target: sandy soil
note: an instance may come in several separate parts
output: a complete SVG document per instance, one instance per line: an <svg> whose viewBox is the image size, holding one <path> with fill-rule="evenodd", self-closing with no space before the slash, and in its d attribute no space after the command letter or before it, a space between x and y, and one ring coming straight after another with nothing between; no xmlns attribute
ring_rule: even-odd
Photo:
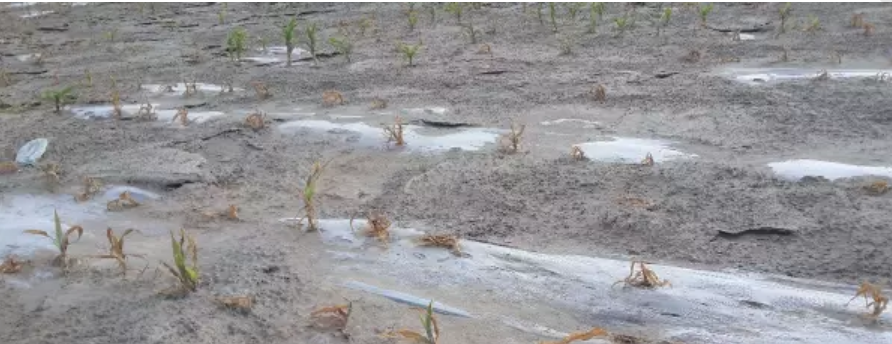
<svg viewBox="0 0 892 344"><path fill-rule="evenodd" d="M722 74L731 67L890 69L890 30L884 22L892 8L883 4L795 4L789 32L776 37L776 4L717 4L703 29L693 9L675 5L671 23L656 36L654 6L635 6L635 27L621 36L614 33L613 20L632 8L609 3L595 35L587 33L587 8L573 22L561 8L558 35L537 20L534 5L490 4L463 14L481 35L473 45L452 16L438 8L433 22L426 5L416 5L420 22L410 32L403 4L229 4L223 25L218 23L219 4L183 3L140 8L138 4L93 4L73 7L42 5L32 8L56 12L23 20L27 10L3 8L0 26L0 59L10 84L0 83L0 161L12 161L19 146L39 136L51 141L42 161L62 165L62 192L76 193L83 176L99 177L108 184L132 184L163 194L163 200L86 229L101 246L105 225L135 226L147 234L135 243L152 263L169 258L166 231L186 227L200 239L203 286L194 296L175 302L154 295L169 282L156 270L121 282L111 264L89 263L21 290L4 283L0 340L6 343L348 342L336 333L304 327L312 307L363 298L347 331L355 343L388 342L374 334L391 326L417 326L415 315L401 306L337 287L325 274L332 264L315 235L297 232L276 220L296 215L301 205L297 191L313 161L333 159L320 183L321 217L343 219L371 209L385 210L393 220L486 242L546 252L639 258L707 269L736 269L855 284L863 280L890 282L892 195L871 195L863 186L889 177L787 180L774 175L766 164L791 159L813 159L874 166L891 166L892 92L888 82L860 78L747 85ZM337 116L364 116L360 121L375 127L399 114L407 121L430 120L471 123L495 130L526 123L521 154L500 154L492 143L477 150L420 151L389 149L342 130L277 130L282 122L309 117L342 123L355 122ZM339 56L321 58L317 66L302 60L291 67L230 62L224 49L227 33L238 25L248 30L251 56L268 56L258 50L260 37L280 46L280 27L291 17L319 24L322 40L337 36L339 23L348 23L356 47L349 63ZM138 104L147 96L167 110L188 104L190 112L221 111L226 116L184 127L164 122L84 120L67 111L57 114L40 93L57 85L78 85L76 105L108 103L114 77L125 104ZM570 145L615 137L670 140L675 148L696 158L660 160L653 166L569 159ZM444 327L459 329L443 343L532 342L542 338L484 321L444 318ZM186 79L244 89L233 93L206 92L190 98L151 95L137 85L177 83ZM7 194L45 194L39 170L25 166L17 174L0 176L0 192ZM258 305L250 315L222 311L208 300L217 295L253 293ZM222 209L229 204L240 205L242 222L204 221L196 213L202 209ZM269 114L273 127L256 132L243 126L243 116L257 108ZM415 43L424 42L414 67L407 67L395 49L397 42ZM323 90L338 89L348 101L344 107L321 107ZM770 22L754 39L737 41L721 30L759 27ZM584 318L548 312L570 331L588 326ZM859 11L876 28L870 37L849 25ZM266 82L273 96L261 101L254 97L250 82ZM590 92L597 83L606 87L607 101L596 102ZM813 15L823 28L813 34L803 30ZM387 99L388 110L368 110L375 98ZM374 24L360 37L357 23L366 17ZM40 63L17 58L34 52L46 55ZM572 36L572 54L563 55L559 46ZM405 109L445 107L445 113ZM93 87L85 86L85 69L93 75ZM491 47L492 55L479 52L483 43ZM76 252L93 255L94 246ZM684 58L699 51L698 61ZM37 266L49 258L37 255ZM335 51L324 43L322 53Z"/></svg>

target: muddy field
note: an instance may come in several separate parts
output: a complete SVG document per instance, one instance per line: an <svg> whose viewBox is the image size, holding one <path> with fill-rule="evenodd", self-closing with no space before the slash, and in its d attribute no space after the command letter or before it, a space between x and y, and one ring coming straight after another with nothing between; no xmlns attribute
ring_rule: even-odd
<svg viewBox="0 0 892 344"><path fill-rule="evenodd" d="M0 257L13 255L29 262L21 272L0 278L0 343L244 343L387 343L381 334L394 327L421 330L415 311L345 282L360 282L436 300L475 314L469 317L441 314L442 343L533 343L596 326L639 337L639 342L740 343L884 342L889 339L888 324L870 328L854 320L863 309L842 305L863 280L888 286L892 275L892 193L885 192L892 175L892 83L892 38L888 22L892 7L884 4L794 4L781 34L779 4L716 4L703 25L696 6L607 3L592 30L590 6L580 7L574 19L565 5L557 5L554 25L547 4L539 20L536 4L499 3L464 6L460 21L441 4L371 4L153 4L2 4L0 14L0 162L16 161L19 147L39 137L49 141L40 161L0 176ZM167 299L156 294L175 282L158 264L171 261L169 232L184 228L195 236L199 246L201 286L187 298ZM680 275L661 274L683 289L635 297L605 288L629 272L601 258L651 260ZM80 261L64 273L48 266L54 255L48 240L21 232L28 229L51 230L54 207L66 224L84 226L85 234L69 253ZM393 235L392 248L370 239L355 246L344 221L374 210L383 212L409 236ZM317 188L322 235L297 230L288 219L302 215L301 188L315 161L329 161ZM457 235L471 245L463 255L407 248L402 243L416 231ZM114 261L89 258L107 251L105 228L140 230L127 238L132 270L123 281ZM312 325L312 309L346 302L353 299L351 318L343 332ZM746 318L767 309L804 331L775 336ZM297 17L298 44L292 66L286 66L281 27ZM695 303L729 299L718 309L687 308L684 290L709 293L712 284L723 291ZM245 315L216 305L215 297L252 295L255 307ZM732 288L783 289L787 282L804 290L793 302ZM239 63L227 54L227 36L237 28L246 30L246 48ZM109 211L105 202L130 189L142 205L122 211ZM389 145L382 128L400 117L404 124L405 147ZM104 186L93 200L76 203L85 177L99 178ZM502 250L591 258L534 258L513 264ZM512 126L525 125L518 152L504 151L505 136ZM74 86L58 114L44 92ZM307 26L318 24L318 62L307 52ZM58 163L58 185L50 192L42 167ZM267 127L256 131L244 123L250 113L264 113ZM346 38L354 47L349 61L328 40ZM397 47L422 44L410 67ZM240 221L202 214L222 211L237 204ZM735 277L781 281L781 286L731 282ZM323 105L323 92L339 91L344 104ZM254 93L257 82L267 85L271 97L262 100ZM112 118L114 93L120 95L121 119ZM706 335L728 323L740 325L718 335ZM188 124L180 124L179 108L188 110ZM494 275L522 266L522 275ZM138 114L147 102L155 118ZM660 21L666 7L673 9L669 22ZM583 270L610 276L580 277ZM586 158L571 157L574 144Z"/></svg>

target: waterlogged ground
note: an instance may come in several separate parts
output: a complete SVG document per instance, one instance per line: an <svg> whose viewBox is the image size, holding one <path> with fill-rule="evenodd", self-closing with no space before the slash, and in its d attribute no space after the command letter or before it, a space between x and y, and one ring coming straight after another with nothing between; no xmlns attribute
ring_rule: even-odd
<svg viewBox="0 0 892 344"><path fill-rule="evenodd" d="M660 7L608 3L592 34L587 6L573 19L561 4L553 26L546 6L541 24L534 5L499 3L464 9L460 26L455 16L426 4L414 4L418 24L409 28L406 4L60 4L12 3L0 11L0 163L14 161L20 146L39 137L49 142L38 166L57 162L58 185L36 166L0 167L0 256L29 261L19 273L0 276L0 337L7 343L242 343L388 343L382 332L404 327L420 330L414 307L435 300L443 343L533 343L596 327L646 343L890 343L889 315L870 321L862 298L848 303L862 280L890 286L892 199L883 187L892 179L890 100L889 6L869 4L794 4L785 32L778 35L778 4L716 4L704 29L694 8L674 4L670 24L657 30ZM183 228L197 237L202 284L185 299L169 300L156 294L174 283L159 262L170 262L170 232ZM329 161L317 190L321 232L305 233L288 220L301 215L300 191L314 161ZM50 265L56 254L50 239L23 233L27 229L53 230L52 211L58 210L64 226L82 225L86 231L68 252L75 259L67 271ZM315 61L302 40L289 67L280 28L296 16L301 40L309 23L319 27L319 60ZM627 276L631 259L642 259L673 286L652 291L612 285ZM310 326L312 309L350 301L354 307L344 332ZM364 213L379 210L395 221L389 242L381 243L349 229L352 216L359 231ZM107 229L139 231L127 236L128 270L123 279L115 260L95 258L108 252ZM459 235L461 255L443 249L416 247L422 232ZM228 32L242 26L249 40L241 64L231 60L224 49ZM214 300L239 294L253 297L254 307L248 314L224 309ZM42 92L76 86L57 114ZM398 42L423 45L410 68L396 49ZM104 182L92 200L77 202L87 176ZM107 205L128 190L141 205L116 212ZM502 149L512 125L522 132L519 151L510 155ZM345 35L354 45L349 61L328 43ZM396 146L382 130L401 122L406 146ZM323 91L338 90L344 104L323 104ZM244 123L249 114L263 114L264 128L251 128ZM869 35L851 23L858 12L873 28ZM620 33L613 19L625 17L636 24ZM221 216L230 205L238 206L238 221ZM120 119L115 119L114 90L120 95ZM257 97L255 86L269 87L269 97ZM591 342L629 342L616 335ZM597 84L604 87L606 99L593 97ZM586 159L571 159L573 145ZM640 164L650 154L655 165Z"/></svg>

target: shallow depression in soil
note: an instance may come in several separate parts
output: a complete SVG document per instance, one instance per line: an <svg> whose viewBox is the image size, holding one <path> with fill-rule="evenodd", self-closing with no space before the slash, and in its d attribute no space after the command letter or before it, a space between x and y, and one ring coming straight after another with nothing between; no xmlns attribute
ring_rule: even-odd
<svg viewBox="0 0 892 344"><path fill-rule="evenodd" d="M690 154L669 148L670 142L659 140L634 138L620 137L613 137L613 141L599 141L583 143L578 145L588 159L592 160L616 163L639 163L649 154L651 154L655 162L663 162L671 160L698 157L694 154Z"/></svg>
<svg viewBox="0 0 892 344"><path fill-rule="evenodd" d="M462 255L456 255L444 248L419 247L416 242L423 232L410 228L391 227L391 236L386 244L352 231L349 219L320 220L321 235L331 259L338 262L331 276L344 285L399 302L422 306L431 299L437 300L440 314L470 317L493 317L509 324L543 322L541 315L555 309L571 314L586 314L586 321L617 331L637 329L646 324L648 332L666 339L680 340L684 342L759 343L885 343L892 340L892 332L863 327L858 319L866 311L861 304L847 304L856 287L765 275L704 271L660 265L649 265L661 278L672 281L671 287L650 290L628 289L613 284L629 275L629 262L584 256L542 254L466 240L460 241ZM546 329L537 332L559 336L573 328ZM353 225L359 230L367 223L358 219ZM522 304L525 312L504 306Z"/></svg>
<svg viewBox="0 0 892 344"><path fill-rule="evenodd" d="M722 73L737 81L749 84L757 84L769 82L777 82L803 80L813 79L826 71L830 79L859 78L875 78L892 73L892 69L827 69L805 68L735 68L724 70Z"/></svg>
<svg viewBox="0 0 892 344"><path fill-rule="evenodd" d="M431 151L443 151L453 149L459 149L469 151L476 151L487 145L496 143L500 132L495 129L479 128L474 128L455 130L431 129L413 125L405 125L403 131L406 149L410 150ZM375 127L361 122L347 123L339 123L322 120L298 120L285 123L279 126L279 130L286 133L295 133L301 130L310 130L348 136L347 141L366 146L385 146L386 138L382 127Z"/></svg>
<svg viewBox="0 0 892 344"><path fill-rule="evenodd" d="M855 165L825 161L806 159L799 159L780 162L769 163L768 166L779 176L786 179L795 181L807 176L818 177L823 177L831 180L862 176L880 176L892 178L892 167Z"/></svg>

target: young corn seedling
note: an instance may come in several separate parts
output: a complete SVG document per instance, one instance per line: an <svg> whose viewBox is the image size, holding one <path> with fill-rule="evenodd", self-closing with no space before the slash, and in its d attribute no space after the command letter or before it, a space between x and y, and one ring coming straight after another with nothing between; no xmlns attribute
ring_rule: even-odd
<svg viewBox="0 0 892 344"><path fill-rule="evenodd" d="M84 73L85 75L85 81L86 85L88 88L92 88L93 86L93 79L91 71L89 69L85 69Z"/></svg>
<svg viewBox="0 0 892 344"><path fill-rule="evenodd" d="M416 45L412 45L400 43L399 47L399 51L402 53L404 58L407 62L409 67L414 66L414 59L417 54L422 46L420 43Z"/></svg>
<svg viewBox="0 0 892 344"><path fill-rule="evenodd" d="M630 269L630 274L624 279L616 282L614 285L622 283L626 286L630 286L638 288L651 289L658 287L671 286L670 282L667 280L661 280L654 271L650 270L643 261L632 261ZM639 265L640 270L636 272L635 269L635 264Z"/></svg>
<svg viewBox="0 0 892 344"><path fill-rule="evenodd" d="M516 125L512 122L509 132L503 135L501 139L501 149L504 153L509 154L514 154L519 152L521 143L522 136L525 130L525 125Z"/></svg>
<svg viewBox="0 0 892 344"><path fill-rule="evenodd" d="M594 328L589 331L583 332L574 332L565 337L559 341L540 342L540 344L569 344L576 341L587 341L593 338L598 337L608 336L608 332L606 330L599 328ZM611 343L638 343L638 341L624 342L612 340Z"/></svg>
<svg viewBox="0 0 892 344"><path fill-rule="evenodd" d="M173 256L173 267L166 262L162 262L163 266L177 279L178 285L163 292L161 294L172 295L180 295L191 292L196 291L199 284L197 245L195 240L191 235L187 235L185 229L180 230L179 241L174 235L173 231L170 232Z"/></svg>
<svg viewBox="0 0 892 344"><path fill-rule="evenodd" d="M444 235L424 234L418 241L419 245L425 247L438 247L445 248L451 251L455 256L461 256L461 250L458 237L454 235Z"/></svg>
<svg viewBox="0 0 892 344"><path fill-rule="evenodd" d="M584 6L585 6L585 3L581 2L573 2L571 3L567 3L566 5L567 11L571 21L575 21L577 17L577 15L580 9Z"/></svg>
<svg viewBox="0 0 892 344"><path fill-rule="evenodd" d="M468 37L472 45L473 44L477 44L478 40L478 35L480 34L479 30L474 27L473 25L474 24L469 22L467 25L462 26L462 31L464 35Z"/></svg>
<svg viewBox="0 0 892 344"><path fill-rule="evenodd" d="M556 18L556 4L553 2L549 2L548 5L549 9L550 23L551 23L553 32L557 32L558 30Z"/></svg>
<svg viewBox="0 0 892 344"><path fill-rule="evenodd" d="M353 44L348 37L344 36L340 38L333 37L329 38L329 44L344 57L347 63L351 63L351 57L353 50Z"/></svg>
<svg viewBox="0 0 892 344"><path fill-rule="evenodd" d="M339 92L335 90L328 90L323 92L322 98L323 102L323 106L328 107L339 106L345 104L345 99L343 95Z"/></svg>
<svg viewBox="0 0 892 344"><path fill-rule="evenodd" d="M248 115L245 119L245 125L250 128L256 131L261 130L267 127L266 115L262 112L258 111Z"/></svg>
<svg viewBox="0 0 892 344"><path fill-rule="evenodd" d="M436 11L436 4L429 4L428 8L430 21L431 21L431 25L435 27L437 23L436 18L437 20Z"/></svg>
<svg viewBox="0 0 892 344"><path fill-rule="evenodd" d="M241 61L242 54L246 51L247 32L241 27L237 27L231 31L228 35L226 44L228 52L232 61L237 62Z"/></svg>
<svg viewBox="0 0 892 344"><path fill-rule="evenodd" d="M268 99L272 97L272 95L268 87L265 83L261 82L252 82L251 84L255 92L257 99L261 101Z"/></svg>
<svg viewBox="0 0 892 344"><path fill-rule="evenodd" d="M254 297L247 295L241 295L239 296L234 296L218 297L214 299L214 302L221 307L231 310L243 313L249 313L253 307L254 301Z"/></svg>
<svg viewBox="0 0 892 344"><path fill-rule="evenodd" d="M884 312L887 307L889 300L882 292L881 288L877 285L872 284L866 281L863 281L856 292L856 295L848 302L850 303L858 297L863 296L865 300L866 308L872 308L872 311L865 316L876 321L883 312Z"/></svg>
<svg viewBox="0 0 892 344"><path fill-rule="evenodd" d="M377 99L373 99L371 104L370 109L375 110L387 109L388 103L385 99L375 98Z"/></svg>
<svg viewBox="0 0 892 344"><path fill-rule="evenodd" d="M408 27L410 32L414 30L418 21L418 16L416 11L412 10L409 10L407 14Z"/></svg>
<svg viewBox="0 0 892 344"><path fill-rule="evenodd" d="M73 243L69 240L73 234L77 234L77 240L79 241L83 233L83 228L80 226L71 226L68 230L63 232L61 221L57 212L54 209L54 222L55 230L54 235L51 235L45 231L32 229L23 231L25 233L43 236L51 239L56 248L58 249L59 253L53 261L54 266L67 267L69 262L67 252L70 244Z"/></svg>
<svg viewBox="0 0 892 344"><path fill-rule="evenodd" d="M389 229L392 223L382 212L371 212L366 215L367 222L364 228L359 231L367 237L375 238L380 242L386 246L390 241L390 234ZM350 219L350 226L352 231L356 233L356 229L353 226L353 218Z"/></svg>
<svg viewBox="0 0 892 344"><path fill-rule="evenodd" d="M787 20L791 14L792 10L791 3L787 2L782 6L780 7L779 12L780 19L779 34L786 32L786 26Z"/></svg>
<svg viewBox="0 0 892 344"><path fill-rule="evenodd" d="M583 150L577 145L573 145L572 147L571 145L571 150L570 155L573 160L580 161L586 160L587 158L585 155Z"/></svg>
<svg viewBox="0 0 892 344"><path fill-rule="evenodd" d="M45 90L42 95L42 98L53 102L56 113L60 113L63 105L64 105L72 101L74 97L73 92L74 88L73 86L69 86L64 88L55 90Z"/></svg>
<svg viewBox="0 0 892 344"><path fill-rule="evenodd" d="M451 14L455 16L458 24L462 24L462 16L464 4L460 2L447 2L444 7L444 11Z"/></svg>
<svg viewBox="0 0 892 344"><path fill-rule="evenodd" d="M307 38L306 44L309 52L313 59L315 64L318 64L317 50L318 46L317 36L318 30L316 23L307 24L305 31Z"/></svg>
<svg viewBox="0 0 892 344"><path fill-rule="evenodd" d="M671 7L666 7L663 11L660 17L657 27L657 36L660 36L661 32L661 29L665 29L669 25L671 18L672 14L672 10Z"/></svg>
<svg viewBox="0 0 892 344"><path fill-rule="evenodd" d="M544 3L542 2L538 2L537 5L536 10L537 18L540 24L540 25L544 25L543 12Z"/></svg>
<svg viewBox="0 0 892 344"><path fill-rule="evenodd" d="M815 33L822 30L822 27L819 18L813 15L810 15L808 23L805 28L804 31L814 34Z"/></svg>
<svg viewBox="0 0 892 344"><path fill-rule="evenodd" d="M228 3L223 3L219 11L218 12L218 24L220 25L224 25L227 13L228 5Z"/></svg>
<svg viewBox="0 0 892 344"><path fill-rule="evenodd" d="M189 126L187 125L191 122L188 118L188 109L185 107L179 108L172 120L172 122L176 122L179 120L180 125L185 126Z"/></svg>
<svg viewBox="0 0 892 344"><path fill-rule="evenodd" d="M295 38L296 34L297 20L293 18L283 27L283 37L285 44L286 48L287 60L287 66L292 66L292 53L295 48L296 42Z"/></svg>
<svg viewBox="0 0 892 344"><path fill-rule="evenodd" d="M304 215L300 223L302 223L305 218L308 225L307 230L311 232L318 230L316 203L316 195L319 179L320 179L325 168L329 162L323 164L317 161L313 164L312 168L305 181L304 187L301 191L301 194L304 205L303 211Z"/></svg>
<svg viewBox="0 0 892 344"><path fill-rule="evenodd" d="M699 8L698 14L701 22L701 27L705 28L707 25L707 18L713 9L714 5L712 3L708 3L708 4L701 5Z"/></svg>
<svg viewBox="0 0 892 344"><path fill-rule="evenodd" d="M863 27L865 22L864 19L864 14L862 13L858 13L853 15L851 22L851 27L856 28L861 28Z"/></svg>
<svg viewBox="0 0 892 344"><path fill-rule="evenodd" d="M83 181L84 183L84 191L81 193L75 196L76 202L84 202L93 198L95 194L101 191L102 185L101 181L97 178L89 177L85 177Z"/></svg>
<svg viewBox="0 0 892 344"><path fill-rule="evenodd" d="M316 327L331 329L342 330L346 328L350 316L352 312L352 301L347 304L345 304L319 308L313 311L310 315Z"/></svg>
<svg viewBox="0 0 892 344"><path fill-rule="evenodd" d="M386 338L392 338L408 340L421 344L439 344L440 332L438 324L433 312L433 301L431 301L420 318L424 332L423 334L412 330L404 329L397 330L386 332L382 336Z"/></svg>
<svg viewBox="0 0 892 344"><path fill-rule="evenodd" d="M632 27L633 21L628 14L625 14L621 17L614 18L615 30L617 32L616 36L621 36L628 30Z"/></svg>
<svg viewBox="0 0 892 344"><path fill-rule="evenodd" d="M108 227L106 234L110 246L108 254L97 256L97 258L110 259L115 259L121 270L122 276L126 275L127 267L126 259L130 256L142 257L142 255L134 254L126 254L124 251L124 237L136 231L133 229L128 229L123 232L120 237L116 235L112 229Z"/></svg>
<svg viewBox="0 0 892 344"><path fill-rule="evenodd" d="M111 97L111 101L113 108L113 118L118 120L122 119L123 115L122 104L121 105L120 94L116 87L115 89L112 90Z"/></svg>
<svg viewBox="0 0 892 344"><path fill-rule="evenodd" d="M592 34L596 34L597 32L597 26L599 19L596 10L596 4L599 4L597 3L591 3L590 5L589 16L589 23L587 33Z"/></svg>
<svg viewBox="0 0 892 344"><path fill-rule="evenodd" d="M129 191L125 191L120 194L118 198L107 203L107 210L110 211L122 211L122 210L134 208L140 205L137 201L133 199Z"/></svg>
<svg viewBox="0 0 892 344"><path fill-rule="evenodd" d="M392 142L395 145L401 147L406 144L404 137L404 126L400 117L396 116L395 120L393 125L386 126L383 128L388 144Z"/></svg>
<svg viewBox="0 0 892 344"><path fill-rule="evenodd" d="M24 262L18 260L15 255L8 255L3 261L0 265L0 273L5 274L12 274L20 272L24 266Z"/></svg>

